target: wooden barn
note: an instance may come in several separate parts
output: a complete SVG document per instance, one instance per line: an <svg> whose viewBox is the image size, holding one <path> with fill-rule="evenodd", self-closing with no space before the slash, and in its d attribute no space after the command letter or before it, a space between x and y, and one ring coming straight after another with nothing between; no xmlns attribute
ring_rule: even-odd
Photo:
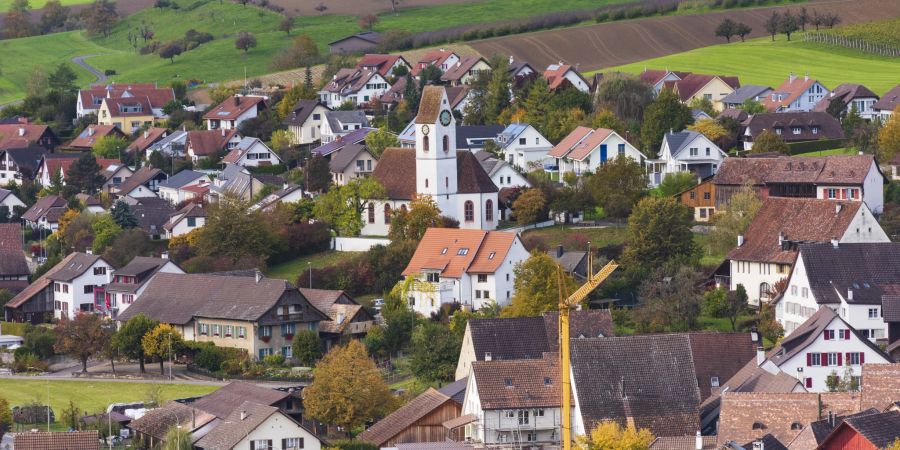
<svg viewBox="0 0 900 450"><path fill-rule="evenodd" d="M376 445L381 448L388 447L393 447L397 444L433 442L441 442L446 440L448 436L448 430L443 423L459 417L461 412L461 405L453 397L432 388L429 389L402 407L375 424L358 436L359 440Z"/></svg>
<svg viewBox="0 0 900 450"><path fill-rule="evenodd" d="M676 195L680 202L694 209L694 220L698 222L708 222L715 212L716 192L716 186L712 181L712 177L708 177L695 186Z"/></svg>

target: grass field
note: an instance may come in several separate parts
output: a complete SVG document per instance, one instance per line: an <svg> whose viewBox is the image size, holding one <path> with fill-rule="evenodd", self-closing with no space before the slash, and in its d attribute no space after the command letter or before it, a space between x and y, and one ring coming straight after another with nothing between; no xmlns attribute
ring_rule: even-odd
<svg viewBox="0 0 900 450"><path fill-rule="evenodd" d="M59 0L63 6L68 6L91 3L91 0ZM30 0L29 5L34 9L38 9L44 7L48 0ZM9 8L9 7L13 2L13 0L0 0L0 11L6 12Z"/></svg>
<svg viewBox="0 0 900 450"><path fill-rule="evenodd" d="M544 240L550 249L554 248L558 245L563 245L570 248L569 239L572 235L580 234L585 236L594 248L604 247L610 245L622 244L625 239L626 231L624 227L588 228L577 228L562 226L555 226L551 227L526 231L522 237L538 236ZM568 248L571 251L576 249Z"/></svg>
<svg viewBox="0 0 900 450"><path fill-rule="evenodd" d="M839 149L834 149L818 151L808 152L795 155L796 156L820 156L843 155L853 155L858 154L856 150L852 148L837 148Z"/></svg>
<svg viewBox="0 0 900 450"><path fill-rule="evenodd" d="M798 34L789 42L781 35L774 43L768 38L705 47L685 52L602 70L603 72L620 71L638 74L646 68L688 71L713 74L738 75L742 84L755 84L776 87L782 83L791 72L802 75L807 73L830 88L845 82L864 84L878 94L882 94L897 84L900 71L900 59L871 55L846 49L818 44L802 42L802 36Z"/></svg>
<svg viewBox="0 0 900 450"><path fill-rule="evenodd" d="M46 404L49 386L50 402L58 421L62 411L71 401L84 412L91 413L104 411L109 404L123 402L144 401L149 398L150 389L155 386L161 386L161 400L165 401L180 398L204 395L215 390L216 386L185 384L160 384L101 381L57 381L9 379L0 379L0 396L8 400L11 406L22 405L36 401L41 404Z"/></svg>
<svg viewBox="0 0 900 450"><path fill-rule="evenodd" d="M309 267L317 269L333 265L350 258L357 254L356 252L344 252L328 251L308 256L302 257L273 266L267 270L266 277L283 279L295 283L299 275L306 273ZM315 280L313 280L314 285L315 287Z"/></svg>

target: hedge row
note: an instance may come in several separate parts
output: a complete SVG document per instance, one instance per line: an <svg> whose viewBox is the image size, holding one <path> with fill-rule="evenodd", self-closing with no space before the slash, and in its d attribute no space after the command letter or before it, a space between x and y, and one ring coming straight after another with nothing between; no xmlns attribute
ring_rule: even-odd
<svg viewBox="0 0 900 450"><path fill-rule="evenodd" d="M803 153L828 150L846 147L846 139L840 138L842 139L824 139L813 141L789 143L787 144L791 155L795 155Z"/></svg>

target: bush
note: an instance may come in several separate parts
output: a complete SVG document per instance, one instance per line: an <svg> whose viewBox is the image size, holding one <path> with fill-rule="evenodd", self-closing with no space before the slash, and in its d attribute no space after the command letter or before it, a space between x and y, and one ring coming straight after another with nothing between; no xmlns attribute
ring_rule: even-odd
<svg viewBox="0 0 900 450"><path fill-rule="evenodd" d="M200 349L194 359L196 365L211 372L217 372L222 369L222 365L226 359L226 352L221 348L209 343L209 344Z"/></svg>
<svg viewBox="0 0 900 450"><path fill-rule="evenodd" d="M141 55L145 55L157 53L162 45L162 43L158 41L153 41L147 45L140 48L138 53Z"/></svg>
<svg viewBox="0 0 900 450"><path fill-rule="evenodd" d="M274 354L272 355L265 356L264 361L265 365L272 367L283 367L285 362L285 357L280 354Z"/></svg>
<svg viewBox="0 0 900 450"><path fill-rule="evenodd" d="M36 355L23 347L21 347L14 352L14 359L13 370L16 372L27 372L33 370L42 371L47 371L49 366Z"/></svg>
<svg viewBox="0 0 900 450"><path fill-rule="evenodd" d="M107 69L103 72L107 76L113 76L117 74L116 70L114 69Z"/></svg>
<svg viewBox="0 0 900 450"><path fill-rule="evenodd" d="M789 150L789 154L795 155L803 153L827 150L841 148L846 146L846 139L822 139L820 140L804 142L788 143L786 144Z"/></svg>

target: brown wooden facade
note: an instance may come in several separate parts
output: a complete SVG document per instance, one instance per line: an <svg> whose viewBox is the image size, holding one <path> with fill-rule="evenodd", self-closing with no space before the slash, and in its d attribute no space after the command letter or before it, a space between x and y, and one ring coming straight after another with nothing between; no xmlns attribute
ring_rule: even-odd
<svg viewBox="0 0 900 450"><path fill-rule="evenodd" d="M700 222L705 222L710 220L716 209L716 185L712 182L712 178L708 178L697 185L690 189L681 192L678 196L680 202L694 209L694 220Z"/></svg>
<svg viewBox="0 0 900 450"><path fill-rule="evenodd" d="M399 432L385 442L380 445L380 447L392 447L400 443L442 442L446 440L448 436L448 431L443 425L444 422L459 417L461 413L461 405L451 399L447 399L443 404Z"/></svg>

